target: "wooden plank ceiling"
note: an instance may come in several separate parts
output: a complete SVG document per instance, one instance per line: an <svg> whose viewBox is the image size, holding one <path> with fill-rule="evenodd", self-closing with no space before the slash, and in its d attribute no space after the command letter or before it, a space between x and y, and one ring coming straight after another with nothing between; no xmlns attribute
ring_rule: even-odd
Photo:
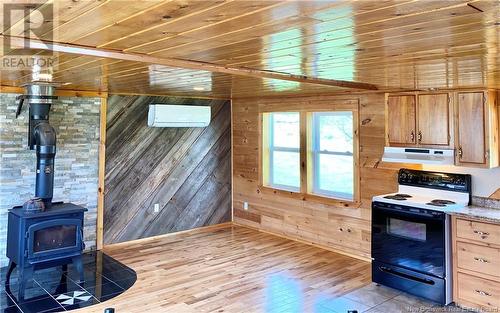
<svg viewBox="0 0 500 313"><path fill-rule="evenodd" d="M411 89L477 87L500 88L500 69L499 38L500 2L493 0L451 0L429 1L405 0L355 1L286 1L266 0L256 1L234 0L154 0L144 1L100 0L87 1L57 0L41 4L39 10L48 10L55 4L55 21L42 24L39 39L94 48L146 55L159 58L171 58L196 61L229 67L245 68L327 79L351 81L375 84L381 89ZM64 53L59 53L59 65L53 72L53 80L67 84L61 88L106 91L118 93L165 94L223 98L262 95L324 93L345 91L345 88L302 82L244 76L199 70L178 68L155 64ZM16 86L31 79L30 71L13 71L1 70L2 85ZM4 35L23 36L23 16L14 16L15 23L10 27L2 27Z"/></svg>

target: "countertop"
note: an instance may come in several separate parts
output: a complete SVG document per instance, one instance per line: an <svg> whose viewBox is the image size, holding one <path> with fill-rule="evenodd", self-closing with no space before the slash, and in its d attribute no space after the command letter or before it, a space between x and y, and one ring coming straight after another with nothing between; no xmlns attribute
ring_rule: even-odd
<svg viewBox="0 0 500 313"><path fill-rule="evenodd" d="M480 197L473 197L471 205L464 207L460 205L448 205L444 207L433 207L432 210L443 212L450 215L460 216L461 217L475 219L481 221L492 223L500 224L500 200Z"/></svg>
<svg viewBox="0 0 500 313"><path fill-rule="evenodd" d="M500 211L499 209L483 207L473 205L457 209L447 210L446 213L453 215L477 219L485 222L496 223L500 224Z"/></svg>

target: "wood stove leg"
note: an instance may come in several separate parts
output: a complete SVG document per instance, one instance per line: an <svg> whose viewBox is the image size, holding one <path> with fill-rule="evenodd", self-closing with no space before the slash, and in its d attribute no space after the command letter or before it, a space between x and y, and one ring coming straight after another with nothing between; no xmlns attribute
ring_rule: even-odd
<svg viewBox="0 0 500 313"><path fill-rule="evenodd" d="M16 263L12 262L14 261L9 261L9 265L8 270L6 274L5 286L9 284L11 275L16 266Z"/></svg>
<svg viewBox="0 0 500 313"><path fill-rule="evenodd" d="M73 263L76 267L77 271L79 274L79 283L84 283L84 272L83 265L82 256L78 256L73 258Z"/></svg>
<svg viewBox="0 0 500 313"><path fill-rule="evenodd" d="M28 266L19 269L19 283L18 300L20 301L24 300L26 286L29 281L33 278L33 268L32 266Z"/></svg>

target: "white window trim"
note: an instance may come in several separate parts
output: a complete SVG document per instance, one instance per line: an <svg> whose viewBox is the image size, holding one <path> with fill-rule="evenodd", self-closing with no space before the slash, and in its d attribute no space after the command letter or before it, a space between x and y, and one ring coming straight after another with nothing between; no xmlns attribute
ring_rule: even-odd
<svg viewBox="0 0 500 313"><path fill-rule="evenodd" d="M274 152L293 152L297 153L300 158L300 147L296 148L284 147L274 146L274 123L273 118L274 120L273 113L296 113L301 114L297 112L273 112L268 115L269 121L269 148L269 175L268 180L269 186L273 188L280 189L288 191L299 192L300 190L300 186L298 187L286 185L278 184L274 183L273 179L274 177L273 167L274 163ZM300 168L299 170L299 186L300 184Z"/></svg>
<svg viewBox="0 0 500 313"><path fill-rule="evenodd" d="M325 116L334 116L340 112L350 113L353 118L354 123L354 112L350 111L332 111L330 112L312 112L312 155L313 163L312 168L313 174L312 193L319 195L337 199L353 201L355 196L354 193L354 188L352 194L348 193L336 192L319 188L319 170L320 168L319 163L320 155L330 155L353 156L353 173L355 176L354 153L352 152L341 152L324 150L320 150L319 121L318 117ZM353 151L355 148L355 144L353 139ZM354 186L354 181L355 177L353 177L353 188Z"/></svg>

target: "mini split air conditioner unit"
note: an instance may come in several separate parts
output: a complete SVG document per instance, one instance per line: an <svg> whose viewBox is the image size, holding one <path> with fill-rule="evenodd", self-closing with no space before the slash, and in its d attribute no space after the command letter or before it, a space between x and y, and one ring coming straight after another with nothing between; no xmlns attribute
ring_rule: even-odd
<svg viewBox="0 0 500 313"><path fill-rule="evenodd" d="M151 104L153 105L149 105L148 120L148 126L153 127L206 127L209 125L211 117L211 106L177 105Z"/></svg>

